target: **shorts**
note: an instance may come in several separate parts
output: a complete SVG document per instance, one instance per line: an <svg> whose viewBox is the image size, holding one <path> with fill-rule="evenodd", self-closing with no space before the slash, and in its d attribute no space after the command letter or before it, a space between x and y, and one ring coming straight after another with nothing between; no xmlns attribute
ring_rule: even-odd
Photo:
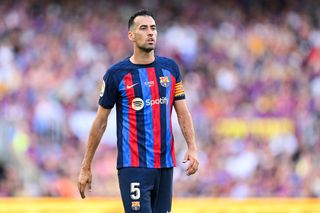
<svg viewBox="0 0 320 213"><path fill-rule="evenodd" d="M126 213L135 213L139 212L146 213L170 213L172 204L172 192L173 172L173 168L162 168L158 169L150 168L137 168L129 167L127 168L120 168L118 171L118 175L121 194L123 205Z"/></svg>

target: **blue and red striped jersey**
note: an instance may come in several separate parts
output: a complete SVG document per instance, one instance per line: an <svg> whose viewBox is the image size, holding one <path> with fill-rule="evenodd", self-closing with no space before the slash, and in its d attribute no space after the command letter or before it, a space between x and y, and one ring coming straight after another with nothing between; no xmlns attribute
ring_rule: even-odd
<svg viewBox="0 0 320 213"><path fill-rule="evenodd" d="M99 103L102 107L110 109L116 104L117 122L117 145L118 151L117 164L117 168L130 167L165 168L176 166L174 147L174 138L172 132L171 114L174 101L178 100L185 99L185 94L182 85L181 75L177 65L173 60L164 57L156 56L153 63L145 65L132 64L128 58L112 66L106 73L103 78L103 83L100 95Z"/></svg>

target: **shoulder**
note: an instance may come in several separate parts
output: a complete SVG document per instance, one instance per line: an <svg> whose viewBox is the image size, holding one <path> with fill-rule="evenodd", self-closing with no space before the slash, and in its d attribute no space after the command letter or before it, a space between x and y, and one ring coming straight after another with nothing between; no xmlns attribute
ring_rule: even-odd
<svg viewBox="0 0 320 213"><path fill-rule="evenodd" d="M130 63L129 64L129 60L130 59L126 58L110 66L110 68L106 71L111 72L116 72L116 71L129 69Z"/></svg>
<svg viewBox="0 0 320 213"><path fill-rule="evenodd" d="M117 79L121 79L124 74L128 72L129 69L130 71L130 66L129 59L127 58L124 59L112 65L107 69L105 73L104 78L109 78L109 77Z"/></svg>
<svg viewBox="0 0 320 213"><path fill-rule="evenodd" d="M171 58L160 56L157 55L156 58L158 62L159 63L163 65L172 66L177 66L177 63Z"/></svg>
<svg viewBox="0 0 320 213"><path fill-rule="evenodd" d="M178 66L174 59L160 56L157 56L157 60L158 64L165 69L169 70L170 72L176 76L179 75L180 71Z"/></svg>

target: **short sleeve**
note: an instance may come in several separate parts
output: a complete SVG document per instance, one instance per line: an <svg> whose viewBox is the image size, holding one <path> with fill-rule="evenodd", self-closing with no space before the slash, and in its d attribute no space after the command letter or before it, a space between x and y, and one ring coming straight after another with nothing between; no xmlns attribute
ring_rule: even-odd
<svg viewBox="0 0 320 213"><path fill-rule="evenodd" d="M185 92L183 87L181 74L178 66L174 61L173 64L175 73L176 81L176 82L174 90L175 90L174 93L174 100L180 100L185 99Z"/></svg>
<svg viewBox="0 0 320 213"><path fill-rule="evenodd" d="M99 105L100 105L105 108L109 109L113 108L113 107L116 102L117 95L118 91L118 88L117 83L114 76L113 77L114 73L109 70L110 71L107 71L103 78L103 80L100 93Z"/></svg>

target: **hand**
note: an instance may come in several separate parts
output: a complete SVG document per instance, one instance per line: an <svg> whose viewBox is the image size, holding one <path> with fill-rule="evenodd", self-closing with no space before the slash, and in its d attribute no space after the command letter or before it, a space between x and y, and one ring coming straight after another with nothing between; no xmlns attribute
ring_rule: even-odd
<svg viewBox="0 0 320 213"><path fill-rule="evenodd" d="M89 191L91 191L92 175L90 169L86 169L82 168L79 175L78 180L78 189L80 193L82 199L83 199L87 196L85 196L85 190L88 183L88 187Z"/></svg>
<svg viewBox="0 0 320 213"><path fill-rule="evenodd" d="M187 163L185 162L190 161L188 168L186 170L186 174L189 176L197 172L199 164L197 157L196 151L192 150L189 149L185 155L183 162L183 163Z"/></svg>

